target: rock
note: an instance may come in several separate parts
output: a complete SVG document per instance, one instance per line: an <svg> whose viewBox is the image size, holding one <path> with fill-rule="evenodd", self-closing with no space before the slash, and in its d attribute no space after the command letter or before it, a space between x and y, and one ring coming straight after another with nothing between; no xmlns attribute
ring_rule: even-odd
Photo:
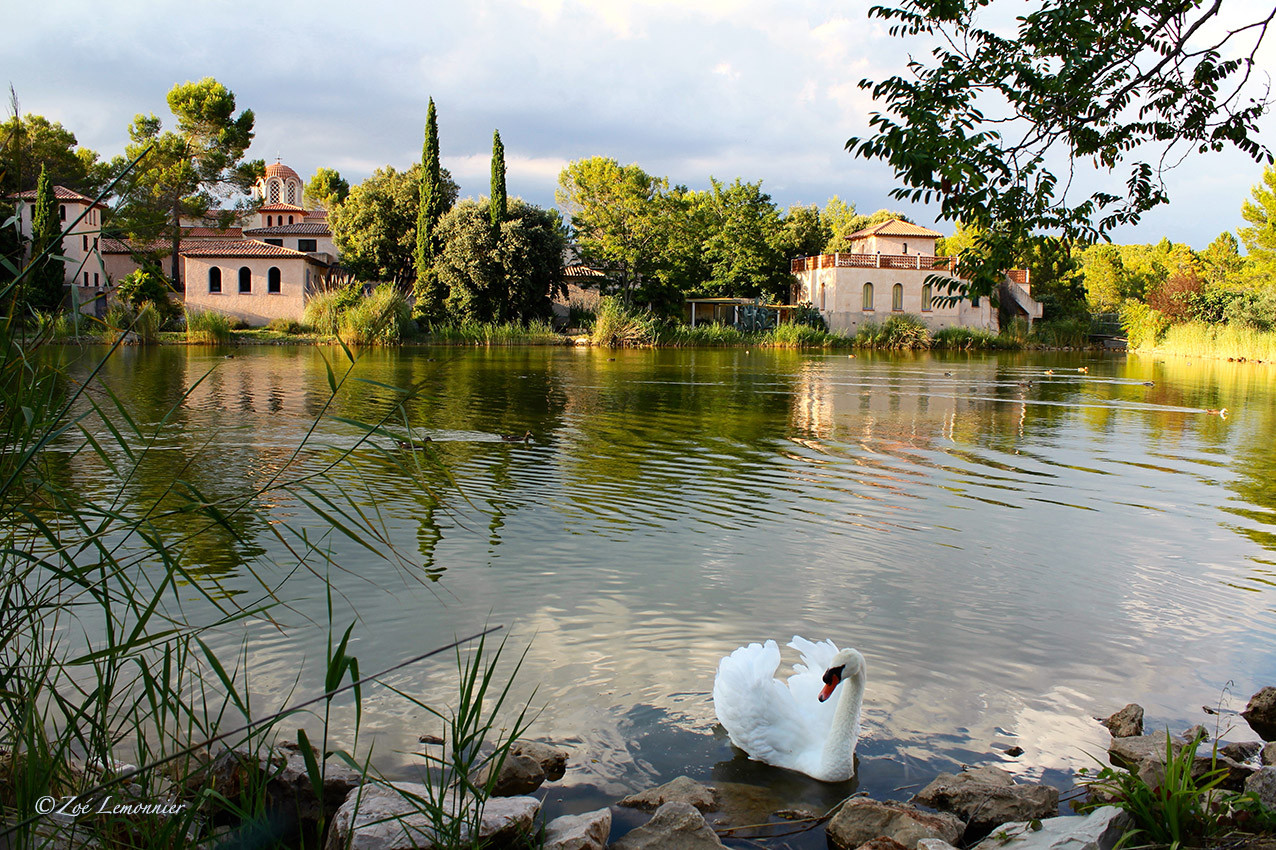
<svg viewBox="0 0 1276 850"><path fill-rule="evenodd" d="M940 839L922 839L918 841L917 850L956 850L952 845Z"/></svg>
<svg viewBox="0 0 1276 850"><path fill-rule="evenodd" d="M671 802L685 803L694 807L702 812L715 810L717 803L714 790L685 776L680 776L669 782L626 797L619 801L620 806L640 809L646 811L653 811Z"/></svg>
<svg viewBox="0 0 1276 850"><path fill-rule="evenodd" d="M440 736L432 734L424 734L418 737L418 742L429 745L442 745L445 743L445 739Z"/></svg>
<svg viewBox="0 0 1276 850"><path fill-rule="evenodd" d="M1058 813L1059 794L1055 788L1039 784L1016 784L1010 774L998 768L989 766L976 769L968 769L957 775L943 773L913 798L912 802L954 813L967 822L966 839L983 837L993 828L1005 823L1052 817Z"/></svg>
<svg viewBox="0 0 1276 850"><path fill-rule="evenodd" d="M974 850L1064 850L1112 850L1123 836L1130 823L1129 815L1115 806L1104 806L1083 817L1060 817L1037 821L1035 824L1027 822L1008 823L993 831L991 835L976 846Z"/></svg>
<svg viewBox="0 0 1276 850"><path fill-rule="evenodd" d="M533 741L517 741L511 749L512 753L530 757L539 763L547 780L556 781L562 778L565 773L568 755L566 751L545 743Z"/></svg>
<svg viewBox="0 0 1276 850"><path fill-rule="evenodd" d="M1253 730L1265 741L1271 741L1276 740L1276 687L1266 686L1252 696L1245 710L1241 712L1241 716L1245 718Z"/></svg>
<svg viewBox="0 0 1276 850"><path fill-rule="evenodd" d="M503 761L491 791L492 797L508 797L529 794L538 789L546 779L545 771L539 762L530 756L519 753L509 752ZM490 770L490 765L480 773L481 779L486 783Z"/></svg>
<svg viewBox="0 0 1276 850"><path fill-rule="evenodd" d="M1249 762L1262 751L1264 746L1261 742L1234 742L1219 747L1219 754L1238 762Z"/></svg>
<svg viewBox="0 0 1276 850"><path fill-rule="evenodd" d="M646 824L633 830L610 846L615 850L710 850L724 846L697 808L687 803L675 801L665 803L658 808L653 816Z"/></svg>
<svg viewBox="0 0 1276 850"><path fill-rule="evenodd" d="M545 835L544 850L605 850L611 829L612 817L610 809L601 809L596 811L578 815L566 815L556 818L546 826Z"/></svg>
<svg viewBox="0 0 1276 850"><path fill-rule="evenodd" d="M893 839L886 837L878 837L861 844L858 850L908 850L903 845Z"/></svg>
<svg viewBox="0 0 1276 850"><path fill-rule="evenodd" d="M1117 738L1111 740L1108 752L1110 761L1115 765L1133 771L1139 770L1141 764L1150 759L1164 764L1166 753L1166 732L1154 734ZM1171 738L1172 753L1177 755L1184 744L1181 739Z"/></svg>
<svg viewBox="0 0 1276 850"><path fill-rule="evenodd" d="M351 792L334 816L325 846L329 850L429 850L436 847L434 830L429 817L421 811L417 798L428 798L429 790L421 783L399 782L384 784L370 784ZM484 808L479 828L479 838L495 843L506 842L532 831L540 806L539 801L531 797L489 798ZM445 811L455 805L454 799L444 798ZM463 829L462 840L469 841L469 829Z"/></svg>
<svg viewBox="0 0 1276 850"><path fill-rule="evenodd" d="M1276 767L1270 766L1264 766L1247 779L1244 786L1245 792L1253 792L1267 808L1276 810Z"/></svg>
<svg viewBox="0 0 1276 850"><path fill-rule="evenodd" d="M906 803L873 800L868 798L854 797L844 803L826 827L829 844L842 850L852 850L875 838L884 837L892 839L910 850L917 847L920 840L936 838L953 845L958 841L967 825L952 814L924 812Z"/></svg>
<svg viewBox="0 0 1276 850"><path fill-rule="evenodd" d="M1181 734L1180 738L1190 743L1195 741L1202 742L1207 742L1211 740L1208 730L1203 725L1197 724L1188 728Z"/></svg>
<svg viewBox="0 0 1276 850"><path fill-rule="evenodd" d="M1120 738L1136 736L1141 736L1143 732L1144 709L1140 705L1131 703L1101 722L1111 733L1113 737Z"/></svg>
<svg viewBox="0 0 1276 850"><path fill-rule="evenodd" d="M1263 765L1276 765L1276 742L1264 745L1260 753L1260 763Z"/></svg>
<svg viewBox="0 0 1276 850"><path fill-rule="evenodd" d="M1216 757L1212 754L1196 755L1192 760L1191 774L1194 779L1200 780L1214 771L1224 771L1218 786L1224 790L1241 791L1247 778L1257 770L1255 767L1236 761L1220 754ZM1165 774L1164 751L1158 755L1150 756L1141 763L1135 772L1145 784L1154 788L1163 784Z"/></svg>

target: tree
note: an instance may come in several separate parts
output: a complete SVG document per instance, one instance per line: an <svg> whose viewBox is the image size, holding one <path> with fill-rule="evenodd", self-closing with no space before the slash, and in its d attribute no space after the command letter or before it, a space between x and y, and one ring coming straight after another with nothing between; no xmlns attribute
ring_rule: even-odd
<svg viewBox="0 0 1276 850"><path fill-rule="evenodd" d="M348 183L335 169L320 167L305 186L304 195L313 208L325 209L330 211L342 202L348 196L350 188Z"/></svg>
<svg viewBox="0 0 1276 850"><path fill-rule="evenodd" d="M889 21L892 36L925 36L932 48L930 60L910 59L907 74L861 83L884 108L870 117L871 136L847 140L846 147L853 155L888 162L901 185L891 192L896 199L939 201L941 219L964 221L987 230L991 236L969 260L971 295L991 293L1024 237L1045 233L1072 245L1101 242L1115 226L1136 223L1144 212L1168 200L1161 175L1185 153L1237 148L1258 161L1272 162L1271 153L1257 141L1257 121L1267 108L1266 94L1250 93L1254 54L1276 12L1268 4L1249 25L1228 29L1219 19L1222 0L1043 0L1027 15L1006 0L900 0L899 7L873 6L868 15ZM1111 185L1118 167L1126 169L1123 192L1100 189L1078 198L1088 181L1075 170L1091 163L1104 187ZM1016 14L1014 36L979 25L982 20L1000 21Z"/></svg>
<svg viewBox="0 0 1276 850"><path fill-rule="evenodd" d="M852 205L849 215L843 214L839 215L839 224L825 250L826 254L849 251L851 246L850 236L859 231L889 221L898 219L907 222L912 222L911 218L904 213L885 209L881 209L869 215L856 214Z"/></svg>
<svg viewBox="0 0 1276 850"><path fill-rule="evenodd" d="M203 217L226 199L245 192L265 169L262 160L247 162L242 159L253 138L254 116L250 109L235 115L235 95L226 87L209 77L197 82L188 82L174 86L166 100L176 120L176 130L164 131L160 120L153 115L137 115L129 129L131 142L126 149L126 159L131 160L152 148L126 180L124 214L130 234L143 240L163 235L171 244L171 279L176 287L179 279L182 216Z"/></svg>
<svg viewBox="0 0 1276 850"><path fill-rule="evenodd" d="M1246 247L1251 270L1254 275L1269 282L1276 278L1276 169L1269 165L1264 169L1260 183L1251 188L1252 199L1244 201L1241 213L1250 226L1240 228L1238 232Z"/></svg>
<svg viewBox="0 0 1276 850"><path fill-rule="evenodd" d="M41 169L46 169L52 182L94 197L108 182L108 165L100 162L96 152L78 145L75 135L57 122L52 122L41 115L14 115L0 125L0 194L12 194L34 188Z"/></svg>
<svg viewBox="0 0 1276 850"><path fill-rule="evenodd" d="M822 219L818 205L791 205L783 219L783 231L780 241L780 247L785 256L790 259L821 254L831 238L831 232L827 224Z"/></svg>
<svg viewBox="0 0 1276 850"><path fill-rule="evenodd" d="M1203 284L1206 290L1219 290L1235 287L1243 281L1246 265L1245 258L1240 256L1238 240L1231 232L1222 232L1201 254Z"/></svg>
<svg viewBox="0 0 1276 850"><path fill-rule="evenodd" d="M418 193L419 202L416 219L415 237L416 241L415 260L416 280L415 289L417 313L431 320L441 318L442 301L446 293L434 278L433 267L441 244L436 229L441 216L455 203L456 191L448 197L440 162L436 108L431 97L428 106Z"/></svg>
<svg viewBox="0 0 1276 850"><path fill-rule="evenodd" d="M761 191L761 183L744 183L738 178L729 186L711 178L711 189L702 198L708 219L708 232L702 247L710 275L702 289L713 296L765 297L774 301L786 298L792 283L788 259L781 249L783 229L779 213L769 195Z"/></svg>
<svg viewBox="0 0 1276 850"><path fill-rule="evenodd" d="M357 277L366 280L391 281L405 288L419 278L417 261L420 243L417 227L422 180L420 164L414 164L409 170L401 172L390 166L377 170L365 181L352 189L347 197L331 214L330 224L343 266ZM440 169L440 201L449 208L454 201L459 190L446 169Z"/></svg>
<svg viewBox="0 0 1276 850"><path fill-rule="evenodd" d="M636 164L623 166L612 158L594 157L569 163L560 173L556 199L570 218L577 248L583 260L604 267L609 272L614 286L625 303L632 303L636 290L645 279L655 275L660 265L660 251L669 241L667 229L675 215L684 206L671 198L667 179L650 176Z"/></svg>
<svg viewBox="0 0 1276 850"><path fill-rule="evenodd" d="M1083 271L1088 305L1093 313L1114 312L1130 294L1132 289L1129 276L1125 269L1120 250L1115 246L1107 244L1093 246L1085 251L1083 257Z"/></svg>
<svg viewBox="0 0 1276 850"><path fill-rule="evenodd" d="M491 228L491 200L481 204L469 199L454 206L439 222L440 253L434 270L441 285L447 287L446 306L449 320L456 322L523 322L548 319L551 314L551 299L556 293L564 293L562 255L565 242L564 228L556 213L532 206L516 199L508 205L506 218L497 232Z"/></svg>
<svg viewBox="0 0 1276 850"><path fill-rule="evenodd" d="M59 309L64 298L65 270L62 255L61 225L58 204L53 193L53 184L47 169L42 166L37 183L32 222L31 255L33 266L24 280L22 300L29 310L52 312ZM47 248L50 254L43 258L39 257Z"/></svg>
<svg viewBox="0 0 1276 850"><path fill-rule="evenodd" d="M499 232L502 223L505 219L508 206L506 186L506 169L503 145L498 130L494 131L491 164L490 205L490 215L494 232Z"/></svg>
<svg viewBox="0 0 1276 850"><path fill-rule="evenodd" d="M821 253L836 253L847 249L848 245L846 238L854 229L851 224L857 217L855 205L844 202L835 194L826 203L821 216L822 221L828 229L830 235Z"/></svg>

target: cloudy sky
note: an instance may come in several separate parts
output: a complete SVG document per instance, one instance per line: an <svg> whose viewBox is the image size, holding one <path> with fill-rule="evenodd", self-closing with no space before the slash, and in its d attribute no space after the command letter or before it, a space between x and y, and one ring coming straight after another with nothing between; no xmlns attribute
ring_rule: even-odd
<svg viewBox="0 0 1276 850"><path fill-rule="evenodd" d="M499 128L506 147L510 193L551 206L558 172L569 160L607 155L694 188L705 188L710 178L758 180L779 204L822 203L835 194L867 213L884 206L907 209L922 223L933 223L936 209L891 202L892 175L884 165L854 159L842 149L847 137L866 132L871 102L855 83L903 71L909 47L866 18L865 0L470 0L413 4L371 0L244 3L77 2L10 2L4 81L13 83L24 111L60 121L85 145L108 157L123 152L128 122L140 111L169 119L164 95L175 83L214 76L257 116L252 158L281 159L307 178L320 166L335 167L353 184L386 163L402 169L420 156L427 99L433 96L439 111L442 157L466 195L486 194L492 129ZM1116 234L1119 241L1152 241L1166 235L1201 249L1220 232L1243 224L1239 207L1262 170L1242 155L1227 153L1187 160L1168 180L1173 205Z"/></svg>

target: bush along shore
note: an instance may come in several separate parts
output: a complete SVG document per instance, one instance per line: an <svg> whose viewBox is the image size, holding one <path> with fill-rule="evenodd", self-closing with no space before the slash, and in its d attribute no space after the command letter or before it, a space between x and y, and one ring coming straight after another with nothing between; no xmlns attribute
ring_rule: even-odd
<svg viewBox="0 0 1276 850"><path fill-rule="evenodd" d="M464 771L474 792L463 808L429 783L384 780L369 775L355 764L326 766L320 783L312 779L320 753L292 743L265 749L226 749L184 779L186 789L204 788L203 805L242 799L248 788L261 795L255 815L310 846L397 848L508 847L571 850L725 847L724 839L759 847L785 847L794 833L822 831L828 846L840 850L941 850L956 848L1035 850L1115 850L1121 846L1267 848L1276 840L1276 743L1263 743L1276 737L1276 687L1255 693L1243 715L1261 740L1218 741L1201 725L1174 736L1167 731L1145 733L1143 708L1132 703L1101 722L1112 734L1107 754L1111 765L1081 773L1079 786L1064 793L1072 814L1061 815L1059 788L1019 780L993 763L940 774L905 802L852 795L827 811L787 806L768 789L728 782L707 785L685 775L619 799L607 808L545 821L541 814L542 784L561 780L570 769L571 753L544 742L504 739L493 756L456 764L452 735L491 732L491 725L472 726L454 717L443 725L443 735L421 735L424 763ZM244 818L224 815L214 835L230 842L244 837ZM139 802L116 790L109 804L114 815ZM988 760L1003 764L1023 751L1013 748ZM188 807L195 798L178 796L166 805Z"/></svg>

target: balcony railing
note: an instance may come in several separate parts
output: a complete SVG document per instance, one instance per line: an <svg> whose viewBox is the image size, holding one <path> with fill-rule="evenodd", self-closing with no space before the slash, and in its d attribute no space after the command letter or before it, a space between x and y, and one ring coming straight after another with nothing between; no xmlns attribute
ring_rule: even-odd
<svg viewBox="0 0 1276 850"><path fill-rule="evenodd" d="M793 259L791 263L791 272L795 274L819 269L840 268L869 268L936 271L958 275L959 256L931 256L919 254L837 253ZM1006 273L1010 281L1023 287L1025 291L1029 291L1029 272L1025 269L1010 269Z"/></svg>

